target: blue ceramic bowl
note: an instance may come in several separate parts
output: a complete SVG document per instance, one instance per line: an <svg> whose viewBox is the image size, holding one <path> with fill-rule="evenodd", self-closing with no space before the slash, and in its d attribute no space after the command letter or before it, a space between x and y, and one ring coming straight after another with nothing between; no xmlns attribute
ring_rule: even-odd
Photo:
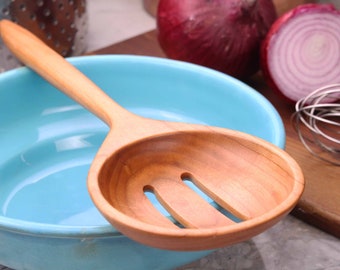
<svg viewBox="0 0 340 270"><path fill-rule="evenodd" d="M179 252L160 250L144 246L129 239L118 232L99 214L89 197L86 186L86 178L90 163L108 131L107 126L72 100L55 89L32 71L26 68L19 68L0 75L0 264L19 270L59 269L110 269L129 270L172 269L206 255L211 251L197 252ZM278 113L268 101L257 92L241 82L218 72L202 67L186 63L164 59L148 57L118 55L120 56L88 56L68 59L125 108L143 116L159 119L200 123L240 130L262 138L282 148L285 141L284 127Z"/></svg>

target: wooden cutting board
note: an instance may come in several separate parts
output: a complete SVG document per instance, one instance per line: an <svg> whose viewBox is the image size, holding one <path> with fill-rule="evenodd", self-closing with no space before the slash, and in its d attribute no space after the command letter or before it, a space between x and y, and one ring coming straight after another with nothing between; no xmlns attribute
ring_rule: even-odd
<svg viewBox="0 0 340 270"><path fill-rule="evenodd" d="M304 221L340 238L340 167L328 164L317 159L306 150L295 132L291 123L290 118L294 110L294 106L286 103L275 96L268 86L264 82L260 73L246 82L248 84L260 92L268 98L280 113L285 125L287 136L286 150L299 164L303 170L306 182L305 190L301 199L292 214ZM93 52L93 54L126 54L145 55L161 57L166 57L158 45L155 31L151 31L133 38Z"/></svg>

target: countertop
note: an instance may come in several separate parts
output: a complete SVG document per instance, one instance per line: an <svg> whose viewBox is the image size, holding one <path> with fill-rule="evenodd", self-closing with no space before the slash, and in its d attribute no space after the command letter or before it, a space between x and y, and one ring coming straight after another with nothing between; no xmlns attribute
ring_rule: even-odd
<svg viewBox="0 0 340 270"><path fill-rule="evenodd" d="M195 262L175 270L340 270L340 244L338 239L311 226L291 216L287 216L286 218L272 228L248 241L233 246L220 249L209 255ZM0 265L0 270L12 270L10 269ZM111 270L120 270L113 268Z"/></svg>
<svg viewBox="0 0 340 270"><path fill-rule="evenodd" d="M257 270L322 270L340 270L340 243L339 239L316 228L290 215L284 219L272 228L248 241L233 246L220 249L206 257L189 265L177 269L180 270L201 270L233 269L244 270L248 269ZM97 49L141 33L149 30L153 28L153 20L146 14L141 16L146 16L147 23L142 27L135 29L129 33L125 33L119 37L115 36L116 40L108 39L103 32L96 31L101 24L108 23L104 21L109 19L105 5L108 5L110 1L101 0L97 2L90 0L90 30L88 34L88 40L96 41L91 43L90 50ZM137 0L121 0L131 4ZM0 270L10 270L10 269L0 265ZM137 5L137 9L142 8ZM101 12L105 15L101 16Z"/></svg>

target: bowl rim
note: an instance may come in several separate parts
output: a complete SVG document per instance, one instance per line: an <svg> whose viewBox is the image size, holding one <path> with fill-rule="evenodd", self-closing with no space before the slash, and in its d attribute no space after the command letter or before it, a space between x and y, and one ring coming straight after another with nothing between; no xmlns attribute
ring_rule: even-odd
<svg viewBox="0 0 340 270"><path fill-rule="evenodd" d="M275 124L273 132L275 134L275 141L270 142L283 149L285 145L286 136L283 122L278 112L268 99L259 92L245 83L224 73L202 66L186 62L164 58L151 56L133 55L122 54L116 55L108 54L106 55L94 55L74 56L65 59L76 66L86 63L88 65L99 62L104 64L111 63L118 63L120 62L136 64L160 65L163 67L171 69L180 69L192 73L200 73L204 72L205 75L216 78L220 80L225 80L234 85L240 90L249 92L253 99L266 109L273 119ZM36 235L46 237L68 237L75 238L90 237L101 237L124 236L109 223L104 225L91 225L87 226L73 225L63 225L43 223L33 222L12 218L0 215L0 230L15 232L30 235ZM24 74L35 73L27 67L21 67L6 71L0 74L0 82L7 78L20 76Z"/></svg>

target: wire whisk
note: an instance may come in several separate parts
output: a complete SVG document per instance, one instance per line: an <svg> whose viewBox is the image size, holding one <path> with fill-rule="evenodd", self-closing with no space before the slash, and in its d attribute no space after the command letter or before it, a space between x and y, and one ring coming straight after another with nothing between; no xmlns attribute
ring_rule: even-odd
<svg viewBox="0 0 340 270"><path fill-rule="evenodd" d="M333 84L318 89L311 93L307 96L296 103L295 112L292 117L294 127L301 141L309 152L318 158L334 165L340 166L340 84Z"/></svg>

